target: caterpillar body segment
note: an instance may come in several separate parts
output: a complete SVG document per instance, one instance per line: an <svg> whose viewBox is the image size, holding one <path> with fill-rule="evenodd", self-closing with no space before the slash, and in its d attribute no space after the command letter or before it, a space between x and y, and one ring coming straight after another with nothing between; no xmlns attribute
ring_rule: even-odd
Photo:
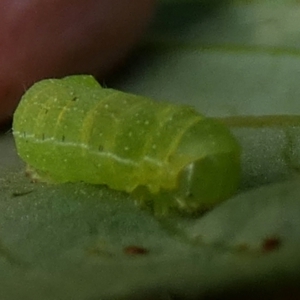
<svg viewBox="0 0 300 300"><path fill-rule="evenodd" d="M240 147L228 129L216 121L198 114L192 107L152 101L147 98L101 87L91 75L75 75L59 79L47 79L34 84L24 95L14 115L13 131L18 152L21 158L45 180L60 183L82 181L93 184L104 184L114 189L132 193L138 204L152 208L155 214L165 215L173 211L192 213L208 208L234 193L239 183L240 167Z"/></svg>

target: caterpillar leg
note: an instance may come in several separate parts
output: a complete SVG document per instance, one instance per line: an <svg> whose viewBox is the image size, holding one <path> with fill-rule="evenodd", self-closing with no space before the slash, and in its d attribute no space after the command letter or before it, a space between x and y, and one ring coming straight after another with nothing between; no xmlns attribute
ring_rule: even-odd
<svg viewBox="0 0 300 300"><path fill-rule="evenodd" d="M151 210L155 215L160 216L169 215L173 213L178 213L182 215L196 215L204 212L210 209L218 203L229 198L237 189L240 177L240 166L239 161L233 152L232 156L226 152L211 156L197 160L187 165L179 174L177 180L177 188L173 190L166 190L162 189L159 193L153 194L149 191L147 187L141 186L137 187L131 194L136 200L137 205Z"/></svg>
<svg viewBox="0 0 300 300"><path fill-rule="evenodd" d="M52 178L51 180L51 176L45 172L41 171L38 170L31 166L27 164L26 166L25 173L26 177L30 178L31 182L35 183L38 182L43 182L52 183L54 182Z"/></svg>

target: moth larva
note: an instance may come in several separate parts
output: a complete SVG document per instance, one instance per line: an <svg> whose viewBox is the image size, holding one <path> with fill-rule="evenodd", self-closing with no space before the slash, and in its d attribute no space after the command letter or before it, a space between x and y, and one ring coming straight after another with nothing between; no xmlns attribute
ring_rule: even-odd
<svg viewBox="0 0 300 300"><path fill-rule="evenodd" d="M240 146L227 128L215 120L202 116L189 106L155 102L147 98L101 87L93 77L88 75L75 75L59 79L47 79L34 84L24 95L14 115L13 129L17 150L21 158L45 180L61 183L81 181L93 184L104 184L113 189L124 191L132 194L138 204L151 207L155 214L164 215L174 211L193 213L210 207L216 203L227 198L235 192L240 178Z"/></svg>

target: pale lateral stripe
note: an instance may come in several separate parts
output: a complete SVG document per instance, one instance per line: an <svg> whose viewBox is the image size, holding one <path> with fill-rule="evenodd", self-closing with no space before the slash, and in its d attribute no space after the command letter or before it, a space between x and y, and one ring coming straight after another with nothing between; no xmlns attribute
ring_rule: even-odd
<svg viewBox="0 0 300 300"><path fill-rule="evenodd" d="M137 167L139 166L139 163L132 161L134 160L128 159L124 159L116 155L111 152L103 152L92 150L87 144L70 142L62 141L57 141L54 137L42 139L36 139L34 134L26 134L26 139L30 139L34 141L35 143L39 143L41 144L50 142L60 146L77 147L88 150L91 153L99 156L112 158L113 159L121 163ZM154 159L148 156L147 156L143 159L161 167L163 164L159 161ZM24 138L24 134L22 132L18 131L14 131L14 135L20 138Z"/></svg>

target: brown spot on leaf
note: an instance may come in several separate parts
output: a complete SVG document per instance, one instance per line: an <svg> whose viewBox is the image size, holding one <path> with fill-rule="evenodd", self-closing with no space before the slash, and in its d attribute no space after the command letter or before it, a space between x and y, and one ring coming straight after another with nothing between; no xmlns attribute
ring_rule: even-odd
<svg viewBox="0 0 300 300"><path fill-rule="evenodd" d="M131 245L126 247L123 250L124 253L128 255L144 255L148 253L149 251L145 248L139 246Z"/></svg>
<svg viewBox="0 0 300 300"><path fill-rule="evenodd" d="M262 247L262 251L266 253L273 251L279 248L281 244L281 239L278 237L274 236L272 237L268 237L263 240Z"/></svg>

